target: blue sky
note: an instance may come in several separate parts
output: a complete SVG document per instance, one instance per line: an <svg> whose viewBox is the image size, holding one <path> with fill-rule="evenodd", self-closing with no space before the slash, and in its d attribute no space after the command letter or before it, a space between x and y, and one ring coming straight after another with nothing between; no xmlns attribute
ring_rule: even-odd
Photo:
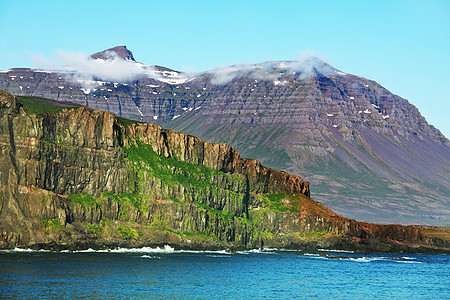
<svg viewBox="0 0 450 300"><path fill-rule="evenodd" d="M52 58L57 50L80 52L90 54L118 45L126 45L133 53L137 60L147 64L157 64L179 70L198 71L240 63L256 63L271 60L293 60L306 51L319 54L329 63L340 70L374 80L417 106L428 122L440 129L446 136L450 138L450 120L448 116L450 108L450 76L448 70L450 66L450 1L443 0L405 1L236 1L121 1L40 1L0 0L0 71L15 67L33 67L32 55L39 55Z"/></svg>

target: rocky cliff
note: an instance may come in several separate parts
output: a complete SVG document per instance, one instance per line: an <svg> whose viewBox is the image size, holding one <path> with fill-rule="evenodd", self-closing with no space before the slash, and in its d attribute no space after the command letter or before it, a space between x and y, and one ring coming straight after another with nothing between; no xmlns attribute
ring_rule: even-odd
<svg viewBox="0 0 450 300"><path fill-rule="evenodd" d="M301 176L313 184L312 196L338 213L352 218L380 223L450 225L450 185L447 179L450 175L450 148L448 139L426 121L416 108L406 100L389 92L374 81L342 72L318 60L303 63L291 62L272 62L219 69L189 76L163 67L151 67L135 62L131 52L122 45L92 55L96 59L123 59L127 66L135 64L137 69L156 70L151 77L145 71L126 81L113 81L94 76L85 79L82 75L26 69L16 69L0 72L0 88L16 95L43 97L59 101L68 101L114 113L123 118L154 123L216 143L226 143L241 152L241 156L260 160L266 166Z"/></svg>
<svg viewBox="0 0 450 300"><path fill-rule="evenodd" d="M242 159L237 151L225 144L212 144L195 137L165 129L158 125L134 122L120 118L113 114L69 103L62 104L47 99L28 97L18 98L0 90L0 248L25 247L55 249L73 249L154 246L167 244L184 249L250 249L264 246L293 249L337 248L369 251L448 252L449 247L448 232L443 229L419 226L375 225L343 218L311 198L308 184L299 177L265 167L255 160Z"/></svg>

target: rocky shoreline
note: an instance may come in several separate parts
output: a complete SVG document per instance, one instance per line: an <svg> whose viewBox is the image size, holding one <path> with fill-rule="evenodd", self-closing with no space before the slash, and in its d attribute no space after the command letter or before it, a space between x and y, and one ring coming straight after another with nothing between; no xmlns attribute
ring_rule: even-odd
<svg viewBox="0 0 450 300"><path fill-rule="evenodd" d="M361 222L342 217L310 197L309 183L299 177L265 167L258 161L240 158L240 153L226 144L215 144L153 124L140 123L122 119L111 113L81 107L69 108L41 98L20 99L0 90L0 249L22 248L60 250L103 249L120 247L129 248L170 245L176 249L195 250L248 250L266 247L270 248L304 250L335 249L369 252L436 253L449 253L450 241L448 228L418 226L380 225Z"/></svg>

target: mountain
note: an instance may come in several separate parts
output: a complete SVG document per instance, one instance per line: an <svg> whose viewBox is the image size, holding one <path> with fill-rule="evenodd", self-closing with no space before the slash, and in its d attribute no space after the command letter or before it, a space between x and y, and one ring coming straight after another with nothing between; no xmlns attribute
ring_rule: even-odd
<svg viewBox="0 0 450 300"><path fill-rule="evenodd" d="M68 101L115 113L124 118L154 123L200 137L210 142L226 142L239 151L242 156L259 160L269 167L301 176L311 183L311 196L343 216L380 223L449 225L450 211L450 144L448 139L426 121L416 108L406 100L389 92L374 81L342 72L316 58L311 58L301 62L283 61L249 65L237 65L196 74L186 74L162 67L150 66L128 60L124 61L133 71L128 80L122 82L103 80L99 74L63 73L26 69L13 69L0 73L0 88L17 95L43 97L59 101Z"/></svg>
<svg viewBox="0 0 450 300"><path fill-rule="evenodd" d="M381 225L362 223L342 217L310 198L309 184L299 177L264 167L258 161L241 158L238 152L226 144L212 144L195 137L171 130L167 130L156 124L140 123L120 118L111 113L95 110L72 103L61 103L48 99L32 97L17 97L0 90L0 248L28 247L34 249L72 250L94 248L134 247L170 245L178 249L206 250L211 249L250 249L262 247L297 249L316 249L321 248L381 252L450 253L449 229L419 226Z"/></svg>
<svg viewBox="0 0 450 300"><path fill-rule="evenodd" d="M94 59L100 59L104 60L113 59L121 59L123 60L136 62L133 56L132 52L127 49L126 46L117 46L112 48L111 48L91 55L90 57Z"/></svg>

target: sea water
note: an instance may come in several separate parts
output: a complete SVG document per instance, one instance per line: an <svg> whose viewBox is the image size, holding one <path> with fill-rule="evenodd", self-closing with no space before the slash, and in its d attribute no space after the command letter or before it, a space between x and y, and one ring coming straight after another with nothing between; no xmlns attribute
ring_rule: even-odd
<svg viewBox="0 0 450 300"><path fill-rule="evenodd" d="M42 298L75 299L79 298L100 299L108 298L121 299L266 299L300 299L304 298L335 299L450 299L450 260L448 255L362 254L358 253L325 251L311 252L260 250L232 253L220 252L199 252L177 251L167 246L162 248L123 249L99 251L59 252L35 251L19 249L0 252L0 298L22 298L37 299Z"/></svg>

